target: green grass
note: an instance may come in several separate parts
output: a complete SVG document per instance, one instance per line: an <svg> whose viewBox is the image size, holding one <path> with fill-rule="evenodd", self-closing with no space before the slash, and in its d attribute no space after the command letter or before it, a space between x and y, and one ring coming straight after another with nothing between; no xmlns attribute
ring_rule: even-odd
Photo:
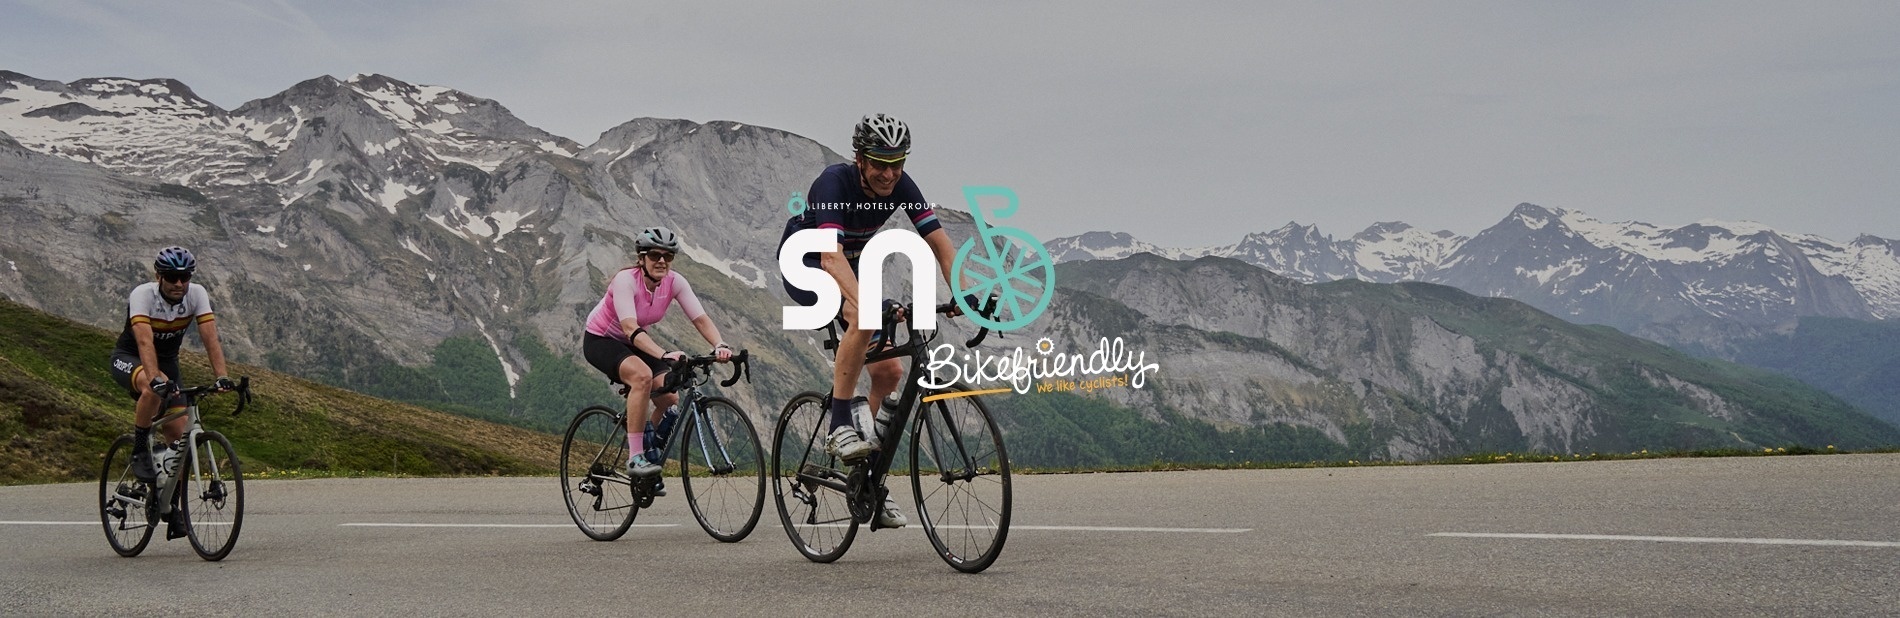
<svg viewBox="0 0 1900 618"><path fill-rule="evenodd" d="M231 417L232 396L210 398L201 403L205 428L224 433L234 443L248 474L338 474L443 475L548 474L555 467L559 437L379 399L257 368L232 364L232 375L252 377L253 405L241 416ZM0 330L0 484L79 481L97 478L100 456L113 439L131 429L132 401L112 381L105 366L116 335L5 301L0 301L0 319L10 326ZM186 383L202 384L212 377L202 355L188 352L180 359Z"/></svg>

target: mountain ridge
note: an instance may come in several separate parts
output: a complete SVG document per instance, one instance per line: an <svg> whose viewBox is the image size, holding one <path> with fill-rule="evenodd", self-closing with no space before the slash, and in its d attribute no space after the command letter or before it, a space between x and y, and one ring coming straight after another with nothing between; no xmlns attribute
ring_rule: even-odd
<svg viewBox="0 0 1900 618"><path fill-rule="evenodd" d="M0 238L0 294L111 329L123 313L122 291L150 276L142 257L164 245L188 242L201 258L199 277L212 290L229 356L348 387L446 407L481 406L481 416L541 428L608 394L605 380L578 360L580 323L599 298L607 276L630 262L633 230L663 222L687 242L678 269L691 277L727 340L754 352L756 384L724 391L763 425L790 395L822 385L829 371L813 335L780 329L775 247L786 220L785 199L841 156L802 136L737 122L639 118L615 127L579 151L545 147L496 109L386 77L308 80L296 96L256 105L238 128L257 154L224 161L224 172L176 176L183 185L134 172L163 169L232 137L223 132L113 167L85 157L48 154L25 145L0 150L0 224L25 233ZM1300 343L1288 333L1229 317L1168 321L1151 306L1153 291L1192 282L1204 307L1271 306L1275 297L1298 300L1326 336L1375 346L1423 332L1454 353L1469 337L1407 317L1355 317L1338 295L1277 278L1239 259L1268 250L1197 264L1197 277L1116 276L1144 283L1115 293L1085 289L1067 275L1047 316L1033 327L1079 348L1095 344L1104 323L1152 329L1169 337L1135 339L1182 365L1181 381L1157 380L1153 390L1108 392L1057 408L1124 419L1124 430L1200 423L1272 437L1252 444L1331 453L1315 436L1382 458L1416 458L1490 445L1563 447L1599 438L1584 407L1517 421L1497 399L1585 401L1538 351L1472 357L1472 371L1437 370L1428 381L1401 354L1382 359L1376 371L1339 368L1351 349ZM1390 223L1376 233L1391 246L1339 261L1409 269L1404 247L1442 252L1459 238ZM693 350L702 345L690 326L672 319L650 330L669 346ZM28 106L0 102L1 131L25 127L44 136L49 118L23 119ZM1638 381L1651 399L1690 397L1668 380L1696 383L1662 370ZM973 234L969 214L947 206L937 213L954 240ZM1255 368L1276 382L1204 361L1202 352ZM1768 426L1722 444L1787 439ZM1317 246L1334 240L1294 225L1282 233ZM1435 383L1456 395L1435 404L1412 384ZM1714 414L1692 404L1668 403L1690 421ZM136 118L85 118L65 122L138 124ZM1543 319L1513 308L1498 319ZM1113 268L1167 270L1139 260ZM1193 317L1203 308L1179 305L1176 312ZM1365 292L1375 301L1399 292Z"/></svg>

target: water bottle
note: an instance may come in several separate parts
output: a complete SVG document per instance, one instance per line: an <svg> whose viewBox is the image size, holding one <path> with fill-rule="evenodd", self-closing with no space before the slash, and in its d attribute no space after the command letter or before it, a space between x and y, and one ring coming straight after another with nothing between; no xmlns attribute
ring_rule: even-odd
<svg viewBox="0 0 1900 618"><path fill-rule="evenodd" d="M175 479L180 467L181 454L179 450L163 445L159 445L153 454L158 474L158 481L161 487L168 486Z"/></svg>
<svg viewBox="0 0 1900 618"><path fill-rule="evenodd" d="M885 405L881 406L875 417L875 437L871 440L874 446L895 440L895 429L892 425L895 418L891 403L887 401Z"/></svg>
<svg viewBox="0 0 1900 618"><path fill-rule="evenodd" d="M669 406L655 426L654 433L658 439L660 447L664 448L672 434L676 423L680 416L677 406Z"/></svg>

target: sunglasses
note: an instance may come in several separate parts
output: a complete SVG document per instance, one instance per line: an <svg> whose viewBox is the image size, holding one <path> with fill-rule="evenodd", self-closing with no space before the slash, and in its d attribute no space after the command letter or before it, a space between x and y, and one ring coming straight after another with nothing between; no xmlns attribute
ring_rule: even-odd
<svg viewBox="0 0 1900 618"><path fill-rule="evenodd" d="M659 251L649 251L644 254L650 260L661 262L670 262L676 257L674 253Z"/></svg>
<svg viewBox="0 0 1900 618"><path fill-rule="evenodd" d="M892 161L885 161L866 154L865 159L868 167L873 171L881 172L891 170L901 170L904 166L906 160L902 158Z"/></svg>
<svg viewBox="0 0 1900 618"><path fill-rule="evenodd" d="M169 283L180 283L189 282L193 276L192 273L161 273L160 278Z"/></svg>

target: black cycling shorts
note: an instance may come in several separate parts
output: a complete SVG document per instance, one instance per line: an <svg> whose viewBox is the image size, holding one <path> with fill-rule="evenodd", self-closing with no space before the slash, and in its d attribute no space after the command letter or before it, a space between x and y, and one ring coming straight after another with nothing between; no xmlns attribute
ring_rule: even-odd
<svg viewBox="0 0 1900 618"><path fill-rule="evenodd" d="M619 375L619 367L628 357L639 357L656 377L662 374L672 366L665 360L653 357L624 341L601 336L590 332L583 335L583 353L586 360L615 383L621 383Z"/></svg>
<svg viewBox="0 0 1900 618"><path fill-rule="evenodd" d="M115 381L135 400L139 397L138 384L148 384L155 377L142 369L140 360L137 355L115 350L110 359L110 372ZM159 370L175 382L181 379L177 357L161 357L157 359Z"/></svg>

